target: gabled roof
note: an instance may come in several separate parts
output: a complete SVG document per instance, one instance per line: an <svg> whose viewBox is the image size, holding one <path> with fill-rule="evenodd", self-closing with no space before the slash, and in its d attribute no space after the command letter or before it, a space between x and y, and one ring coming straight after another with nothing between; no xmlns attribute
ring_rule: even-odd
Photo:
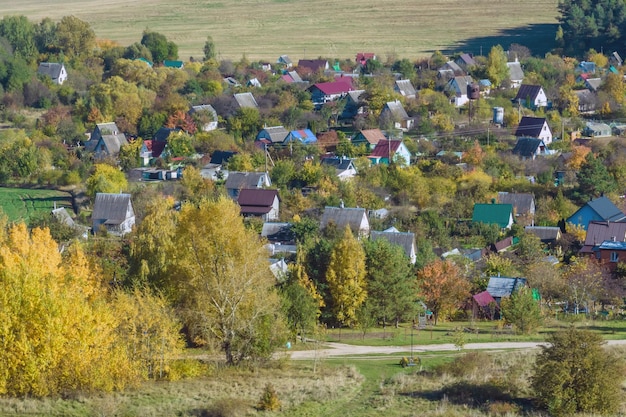
<svg viewBox="0 0 626 417"><path fill-rule="evenodd" d="M46 75L53 79L53 80L58 79L60 75L63 68L64 68L63 64L59 63L43 62L39 64L38 70L38 74Z"/></svg>
<svg viewBox="0 0 626 417"><path fill-rule="evenodd" d="M356 62L361 63L363 63L371 59L376 59L376 55L373 53L361 52L356 54Z"/></svg>
<svg viewBox="0 0 626 417"><path fill-rule="evenodd" d="M269 136L271 143L283 143L289 134L288 130L282 126L273 126L271 127L265 127L257 136L257 138L261 138L261 134L264 133Z"/></svg>
<svg viewBox="0 0 626 417"><path fill-rule="evenodd" d="M455 62L451 60L451 61L446 62L442 68L443 69L449 69L453 71L455 73L461 74L464 73L463 69Z"/></svg>
<svg viewBox="0 0 626 417"><path fill-rule="evenodd" d="M370 231L370 238L374 241L380 239L385 239L392 244L397 245L402 247L405 253L409 258L415 255L415 237L414 233L410 232L398 232L376 231Z"/></svg>
<svg viewBox="0 0 626 417"><path fill-rule="evenodd" d="M316 135L309 129L301 129L299 130L293 130L289 132L286 139L288 140L292 140L296 139L303 143L308 144L318 141Z"/></svg>
<svg viewBox="0 0 626 417"><path fill-rule="evenodd" d="M472 223L496 224L502 228L508 227L513 213L513 206L510 204L484 204L478 203L474 205L472 219Z"/></svg>
<svg viewBox="0 0 626 417"><path fill-rule="evenodd" d="M191 114L198 112L205 112L212 115L214 121L218 120L216 111L211 104L204 104L202 105L198 105L192 106L189 112Z"/></svg>
<svg viewBox="0 0 626 417"><path fill-rule="evenodd" d="M288 83L302 83L303 81L299 74L294 70L295 71L290 71L282 75L281 78L284 81Z"/></svg>
<svg viewBox="0 0 626 417"><path fill-rule="evenodd" d="M307 68L312 72L316 72L320 70L322 70L322 71L326 69L328 65L328 61L320 59L314 60L301 59L298 63L298 67L303 68Z"/></svg>
<svg viewBox="0 0 626 417"><path fill-rule="evenodd" d="M153 140L156 141L163 142L167 142L168 137L173 133L177 133L182 131L182 129L177 127L173 128L164 127L160 127L154 135Z"/></svg>
<svg viewBox="0 0 626 417"><path fill-rule="evenodd" d="M458 94L463 95L467 95L467 89L468 85L472 84L473 80L471 76L456 76L448 81L448 88L452 89Z"/></svg>
<svg viewBox="0 0 626 417"><path fill-rule="evenodd" d="M602 83L602 79L600 78L590 78L586 79L585 84L589 89L593 91L597 91L600 87Z"/></svg>
<svg viewBox="0 0 626 417"><path fill-rule="evenodd" d="M498 192L498 202L502 204L510 204L513 206L515 214L525 214L529 213L532 209L534 204L534 196L529 193L520 193Z"/></svg>
<svg viewBox="0 0 626 417"><path fill-rule="evenodd" d="M525 232L530 233L538 237L541 241L546 242L553 241L557 240L561 238L561 231L560 227L535 226L525 226Z"/></svg>
<svg viewBox="0 0 626 417"><path fill-rule="evenodd" d="M281 63L285 64L290 65L292 64L292 60L290 59L288 55L282 55L277 59L277 63Z"/></svg>
<svg viewBox="0 0 626 417"><path fill-rule="evenodd" d="M379 141L369 156L369 157L382 158L390 158L390 152L392 157L396 153L402 143L402 140L388 140L384 139Z"/></svg>
<svg viewBox="0 0 626 417"><path fill-rule="evenodd" d="M515 98L514 99L515 101L520 100L527 100L534 101L539 93L542 89L542 87L538 85L534 85L522 84L519 89Z"/></svg>
<svg viewBox="0 0 626 417"><path fill-rule="evenodd" d="M523 116L515 132L515 136L520 137L532 137L536 138L539 137L542 131L543 127L546 122L546 117L535 117Z"/></svg>
<svg viewBox="0 0 626 417"><path fill-rule="evenodd" d="M618 241L626 241L626 222L598 221L591 221L588 225L584 244L580 252L583 253L592 253L594 247L599 245L606 240L611 240L614 238Z"/></svg>
<svg viewBox="0 0 626 417"><path fill-rule="evenodd" d="M319 132L316 134L317 140L317 145L324 148L329 149L337 146L339 141L337 131L333 130L330 130L325 132Z"/></svg>
<svg viewBox="0 0 626 417"><path fill-rule="evenodd" d="M394 117L400 120L405 120L409 119L409 117L402 104L399 100L394 100L396 101L388 102L384 105L391 113Z"/></svg>
<svg viewBox="0 0 626 417"><path fill-rule="evenodd" d="M145 146L148 151L151 152L151 156L154 158L159 158L162 154L164 150L167 145L167 142L163 141L149 140L145 140L144 143Z"/></svg>
<svg viewBox="0 0 626 417"><path fill-rule="evenodd" d="M276 198L278 198L278 190L260 189L247 189L245 188L240 191L237 201L241 208L241 212L247 214L266 214L270 212Z"/></svg>
<svg viewBox="0 0 626 417"><path fill-rule="evenodd" d="M401 95L409 97L410 96L414 96L416 95L416 91L410 80L406 79L408 80L397 80L396 79L395 84L397 91L399 91Z"/></svg>
<svg viewBox="0 0 626 417"><path fill-rule="evenodd" d="M621 57L617 51L614 51L611 55L611 59L616 65L621 66L623 63L623 61Z"/></svg>
<svg viewBox="0 0 626 417"><path fill-rule="evenodd" d="M61 208L56 208L52 210L51 214L55 217L58 222L66 225L71 227L75 227L76 225L74 221L68 212L65 208L66 207L59 207Z"/></svg>
<svg viewBox="0 0 626 417"><path fill-rule="evenodd" d="M472 66L477 64L471 55L467 53L464 53L459 56L458 61L460 61L465 65Z"/></svg>
<svg viewBox="0 0 626 417"><path fill-rule="evenodd" d="M369 129L361 130L360 133L367 141L369 143L372 145L376 145L380 140L385 140L387 139L383 132L379 129L375 128L377 129Z"/></svg>
<svg viewBox="0 0 626 417"><path fill-rule="evenodd" d="M249 92L244 92L246 93L240 93L234 94L234 97L236 101L240 108L258 108L258 105L253 95Z"/></svg>
<svg viewBox="0 0 626 417"><path fill-rule="evenodd" d="M514 291L526 285L526 279L517 277L490 277L488 282L487 291L492 297L496 298L507 297L511 295Z"/></svg>
<svg viewBox="0 0 626 417"><path fill-rule="evenodd" d="M181 69L185 66L184 65L183 61L175 60L165 60L164 62L163 60L163 65L168 68L174 68Z"/></svg>
<svg viewBox="0 0 626 417"><path fill-rule="evenodd" d="M239 189L239 190L255 188L259 188L259 184L262 180L269 179L266 172L230 172L225 184L225 188L230 189Z"/></svg>
<svg viewBox="0 0 626 417"><path fill-rule="evenodd" d="M325 229L330 223L334 224L338 230L343 230L347 225L351 228L353 232L357 232L361 229L361 224L364 218L367 220L366 212L364 208L350 208L334 207L326 206L321 219L320 226L321 229Z"/></svg>
<svg viewBox="0 0 626 417"><path fill-rule="evenodd" d="M292 223L282 222L264 222L261 233L261 237L265 237L268 241L273 242L286 242L295 243L295 234L292 230Z"/></svg>
<svg viewBox="0 0 626 417"><path fill-rule="evenodd" d="M516 61L512 62L507 62L507 65L509 69L509 79L512 81L522 81L524 78L524 73L522 68L520 62Z"/></svg>
<svg viewBox="0 0 626 417"><path fill-rule="evenodd" d="M492 296L488 291L483 291L483 292L476 294L472 297L480 307L486 307L490 305L491 304L495 304L496 302L494 298Z"/></svg>
<svg viewBox="0 0 626 417"><path fill-rule="evenodd" d="M122 193L121 194L97 193L92 214L92 219L106 219L105 224L113 225L122 223L126 220L128 208L131 201L131 195Z"/></svg>
<svg viewBox="0 0 626 417"><path fill-rule="evenodd" d="M118 153L121 147L128 144L125 134L121 132L115 122L108 122L106 123L101 123L97 124L95 130L98 130L109 154L114 155ZM98 140L93 140L95 139L92 134L92 139L85 145L90 150L95 150Z"/></svg>
<svg viewBox="0 0 626 417"><path fill-rule="evenodd" d="M321 164L333 166L336 170L344 171L350 168L350 167L354 168L352 160L349 158L341 158L336 156L334 157L327 157L321 159Z"/></svg>
<svg viewBox="0 0 626 417"><path fill-rule="evenodd" d="M594 211L603 219L607 221L613 222L625 220L626 216L611 200L604 196L602 196L586 203L586 206L590 207Z"/></svg>
<svg viewBox="0 0 626 417"><path fill-rule="evenodd" d="M536 138L520 137L517 142L512 152L517 155L524 157L532 157L537 154L537 150L542 146L546 147L545 146L544 141Z"/></svg>
<svg viewBox="0 0 626 417"><path fill-rule="evenodd" d="M352 82L350 77L343 77L331 82L316 83L309 89L315 88L319 89L323 94L328 95L342 94L353 90Z"/></svg>
<svg viewBox="0 0 626 417"><path fill-rule="evenodd" d="M359 102L361 97L365 92L365 90L354 90L347 92L347 97L349 97L353 102L357 103Z"/></svg>

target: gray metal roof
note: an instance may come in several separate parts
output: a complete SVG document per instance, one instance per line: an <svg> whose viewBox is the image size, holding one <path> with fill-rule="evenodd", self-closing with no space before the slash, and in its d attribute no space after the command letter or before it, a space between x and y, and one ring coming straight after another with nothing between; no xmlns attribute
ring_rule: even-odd
<svg viewBox="0 0 626 417"><path fill-rule="evenodd" d="M507 62L507 65L509 69L509 79L512 81L517 81L521 82L524 78L524 73L522 68L520 62L516 61L514 62Z"/></svg>
<svg viewBox="0 0 626 417"><path fill-rule="evenodd" d="M394 117L400 120L406 120L410 118L399 100L395 100L397 101L388 102L387 101L386 106Z"/></svg>
<svg viewBox="0 0 626 417"><path fill-rule="evenodd" d="M61 73L64 64L58 63L43 62L39 64L38 71L39 74L46 75L53 79L53 80L58 79Z"/></svg>
<svg viewBox="0 0 626 417"><path fill-rule="evenodd" d="M529 193L518 193L498 192L498 202L502 204L509 204L513 205L514 210L516 214L527 214L533 209L534 203L534 196Z"/></svg>
<svg viewBox="0 0 626 417"><path fill-rule="evenodd" d="M488 285L487 290L492 297L496 298L507 297L511 295L513 291L518 289L526 285L526 279L517 277L490 277Z"/></svg>
<svg viewBox="0 0 626 417"><path fill-rule="evenodd" d="M269 182L269 178L265 172L230 172L225 184L226 189L246 189L259 188Z"/></svg>
<svg viewBox="0 0 626 417"><path fill-rule="evenodd" d="M398 245L402 247L407 257L411 257L413 253L413 248L415 248L415 237L414 233L410 232L397 232L375 231L371 231L370 237L374 241L380 239L385 239L391 243L391 244Z"/></svg>
<svg viewBox="0 0 626 417"><path fill-rule="evenodd" d="M626 216L613 202L606 197L603 196L588 202L587 205L595 211L602 219L613 222L623 220Z"/></svg>
<svg viewBox="0 0 626 417"><path fill-rule="evenodd" d="M397 80L395 83L396 88L398 92L402 95L408 97L413 97L416 95L416 91L410 80L406 79L408 80Z"/></svg>
<svg viewBox="0 0 626 417"><path fill-rule="evenodd" d="M364 208L348 208L334 207L326 206L321 221L320 228L323 229L327 227L331 222L335 225L337 229L342 230L348 225L352 230L357 232L360 230L363 219L367 220L366 212Z"/></svg>
<svg viewBox="0 0 626 417"><path fill-rule="evenodd" d="M130 201L131 195L123 193L118 194L102 193L97 193L92 214L92 219L96 220L105 219L107 224L118 224L123 222L127 217L127 213L130 204L130 207L132 211L131 199Z"/></svg>
<svg viewBox="0 0 626 417"><path fill-rule="evenodd" d="M251 92L248 92L244 93L240 93L234 94L234 97L236 101L240 108L258 108L258 105L254 97Z"/></svg>

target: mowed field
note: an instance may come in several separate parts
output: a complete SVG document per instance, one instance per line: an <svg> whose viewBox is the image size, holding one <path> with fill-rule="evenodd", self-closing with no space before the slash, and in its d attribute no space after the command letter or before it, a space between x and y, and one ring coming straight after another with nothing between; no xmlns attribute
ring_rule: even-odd
<svg viewBox="0 0 626 417"><path fill-rule="evenodd" d="M356 52L373 52L383 59L390 55L412 59L428 55L437 50L487 54L492 45L499 44L506 48L513 42L528 46L534 54L543 53L552 47L557 26L557 0L343 0L139 0L135 1L119 0L0 0L0 14L5 15L24 15L38 23L44 16L57 20L67 15L73 15L91 24L99 38L115 40L124 46L140 41L142 32L147 28L164 34L178 45L180 59L200 58L207 35L212 35L221 59L239 60L244 54L249 59L274 61L279 55L287 54L294 60L320 57L353 58Z"/></svg>
<svg viewBox="0 0 626 417"><path fill-rule="evenodd" d="M65 207L71 210L72 205L71 201L71 197L69 193L52 190L31 189L9 188L0 188L0 207L3 213L7 215L9 221L18 221L23 220L27 222L31 215L43 211L49 212L55 207L55 202L58 208Z"/></svg>

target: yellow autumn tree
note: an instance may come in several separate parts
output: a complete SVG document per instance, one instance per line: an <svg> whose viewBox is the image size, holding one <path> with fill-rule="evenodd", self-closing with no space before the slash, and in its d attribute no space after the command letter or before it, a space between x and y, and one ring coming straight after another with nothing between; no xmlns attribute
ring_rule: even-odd
<svg viewBox="0 0 626 417"><path fill-rule="evenodd" d="M276 281L269 268L267 251L255 232L245 228L236 203L224 196L214 200L204 200L194 204L184 204L178 216L173 252L170 258L174 264L177 290L180 294L178 301L188 329L195 342L217 346L224 354L228 364L236 364L246 359L269 357L277 346L285 341L286 330L280 308L280 301L275 287Z"/></svg>
<svg viewBox="0 0 626 417"><path fill-rule="evenodd" d="M333 302L333 310L338 321L345 325L351 326L355 324L357 311L367 297L366 284L366 273L365 252L358 240L353 235L349 227L347 226L341 239L332 250L326 277Z"/></svg>
<svg viewBox="0 0 626 417"><path fill-rule="evenodd" d="M8 395L22 395L43 396L78 390L84 391L121 389L138 381L140 376L135 365L128 356L115 331L118 319L105 301L100 277L86 272L88 264L79 248L68 251L67 258L63 259L54 240L47 229L35 229L30 233L23 223L11 227L0 245L0 393Z"/></svg>

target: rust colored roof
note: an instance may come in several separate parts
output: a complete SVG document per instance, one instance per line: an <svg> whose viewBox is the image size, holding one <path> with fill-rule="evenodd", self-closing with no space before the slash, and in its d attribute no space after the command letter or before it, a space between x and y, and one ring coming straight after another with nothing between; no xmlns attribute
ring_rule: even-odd
<svg viewBox="0 0 626 417"><path fill-rule="evenodd" d="M258 206L271 207L275 199L278 195L278 190L260 189L242 189L239 194L238 198L238 202L240 206Z"/></svg>

